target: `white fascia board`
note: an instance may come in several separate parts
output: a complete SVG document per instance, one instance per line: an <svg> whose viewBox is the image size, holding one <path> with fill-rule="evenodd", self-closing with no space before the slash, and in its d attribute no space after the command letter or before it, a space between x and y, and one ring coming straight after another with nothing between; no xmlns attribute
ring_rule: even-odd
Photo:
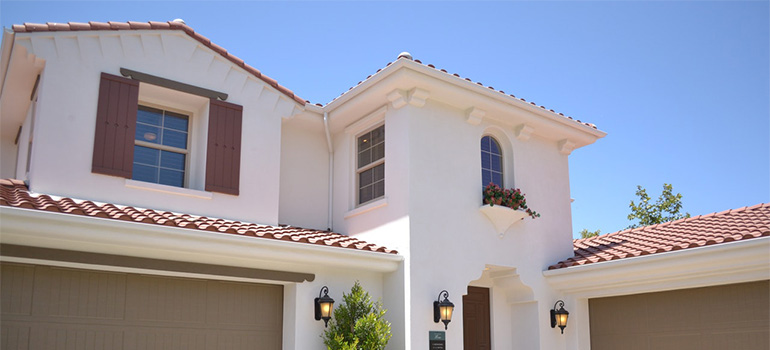
<svg viewBox="0 0 770 350"><path fill-rule="evenodd" d="M348 248L332 247L223 233L141 223L11 207L0 207L0 243L9 244L150 258L287 271L294 272L312 273L321 267L380 272L391 272L396 270L404 258L398 254L362 251Z"/></svg>
<svg viewBox="0 0 770 350"><path fill-rule="evenodd" d="M355 86L334 100L325 105L323 108L324 112L330 113L339 107L343 105L348 101L367 90L370 87L389 76L391 72L395 72L399 68L405 66L406 62L411 62L410 60L404 59L397 59L396 61L377 72L360 84Z"/></svg>
<svg viewBox="0 0 770 350"><path fill-rule="evenodd" d="M770 279L770 236L733 242L637 257L544 271L543 274L550 285L558 290L578 297L587 298L633 294L746 282Z"/></svg>

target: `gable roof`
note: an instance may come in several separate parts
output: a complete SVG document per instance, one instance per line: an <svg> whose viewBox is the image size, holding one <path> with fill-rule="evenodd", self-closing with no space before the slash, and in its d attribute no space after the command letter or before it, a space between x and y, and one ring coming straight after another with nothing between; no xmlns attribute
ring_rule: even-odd
<svg viewBox="0 0 770 350"><path fill-rule="evenodd" d="M112 220L121 220L143 224L167 226L223 234L228 234L251 237L255 239L269 239L308 244L390 254L398 254L398 252L348 236L332 232L288 226L273 226L222 219L205 217L111 204L57 197L41 194L32 194L22 180L0 179L0 206L23 208L32 210L47 211Z"/></svg>
<svg viewBox="0 0 770 350"><path fill-rule="evenodd" d="M437 68L432 64L423 64L421 61L402 54L395 61L389 62L382 68L378 69L375 73L368 76L364 79L341 94L325 105L318 103L314 105L321 107L326 107L345 96L349 94L360 86L382 74L386 74L392 66L397 63L406 62L412 62L416 67L429 69L439 73L458 85L465 86L471 89L482 89L486 92L495 92L511 103L521 106L536 108L543 112L550 113L552 116L562 118L573 122L582 126L586 126L597 131L599 130L596 125L578 120L564 114L535 103L516 96L512 94L507 94L502 90L497 90L491 86L487 86L480 82L475 82L469 78L465 78L456 73L450 73L445 69Z"/></svg>
<svg viewBox="0 0 770 350"><path fill-rule="evenodd" d="M770 236L770 202L752 206L673 221L655 225L625 230L600 236L574 240L574 257L562 261L547 268L550 270L629 258L738 241Z"/></svg>
<svg viewBox="0 0 770 350"><path fill-rule="evenodd" d="M66 23L49 23L44 24L30 23L25 23L22 25L13 25L12 30L16 33L45 32L72 31L99 31L140 30L181 30L189 36L251 74L263 81L301 105L304 105L309 102L297 96L289 89L277 83L277 81L263 74L255 68L245 63L243 59L236 57L220 46L212 42L207 37L195 32L192 28L181 22L172 21L164 22L157 22L153 21L145 22L136 22L132 21L124 22L91 22L85 23L70 22Z"/></svg>

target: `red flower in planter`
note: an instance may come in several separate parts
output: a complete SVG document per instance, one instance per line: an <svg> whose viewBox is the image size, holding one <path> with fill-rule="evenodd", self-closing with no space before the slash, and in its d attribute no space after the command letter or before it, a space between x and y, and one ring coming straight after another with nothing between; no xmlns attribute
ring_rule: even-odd
<svg viewBox="0 0 770 350"><path fill-rule="evenodd" d="M532 218L540 217L540 214L528 208L524 194L518 189L504 189L493 183L491 183L485 187L483 191L484 204L489 204L490 206L499 205L511 208L515 210L522 209L526 211Z"/></svg>

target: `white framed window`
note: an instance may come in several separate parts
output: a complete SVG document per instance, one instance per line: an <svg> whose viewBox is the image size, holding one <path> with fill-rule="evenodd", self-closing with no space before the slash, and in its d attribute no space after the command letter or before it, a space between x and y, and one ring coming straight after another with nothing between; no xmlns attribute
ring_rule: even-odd
<svg viewBox="0 0 770 350"><path fill-rule="evenodd" d="M482 187L485 187L491 183L493 183L503 188L503 160L502 149L499 142L493 137L488 135L481 138L481 160L482 182Z"/></svg>
<svg viewBox="0 0 770 350"><path fill-rule="evenodd" d="M357 161L356 171L357 183L357 204L363 204L384 197L385 193L385 126L382 124L368 131L358 135L356 139Z"/></svg>
<svg viewBox="0 0 770 350"><path fill-rule="evenodd" d="M189 114L185 114L139 104L138 108L134 146L134 155L132 175L132 179L147 182L186 188L186 175L189 161L190 127L191 122Z"/></svg>

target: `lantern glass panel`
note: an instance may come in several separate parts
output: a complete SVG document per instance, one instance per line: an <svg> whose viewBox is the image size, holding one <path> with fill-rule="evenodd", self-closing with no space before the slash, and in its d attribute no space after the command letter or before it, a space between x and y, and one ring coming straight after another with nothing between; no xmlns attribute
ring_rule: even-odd
<svg viewBox="0 0 770 350"><path fill-rule="evenodd" d="M331 317L333 309L333 303L329 302L322 302L320 303L321 309L321 316L325 318L327 317Z"/></svg>
<svg viewBox="0 0 770 350"><path fill-rule="evenodd" d="M566 314L557 314L557 325L561 327L566 326L568 317L568 314L564 313Z"/></svg>
<svg viewBox="0 0 770 350"><path fill-rule="evenodd" d="M442 321L447 320L452 320L453 306L449 305L441 305L439 306L441 318Z"/></svg>

